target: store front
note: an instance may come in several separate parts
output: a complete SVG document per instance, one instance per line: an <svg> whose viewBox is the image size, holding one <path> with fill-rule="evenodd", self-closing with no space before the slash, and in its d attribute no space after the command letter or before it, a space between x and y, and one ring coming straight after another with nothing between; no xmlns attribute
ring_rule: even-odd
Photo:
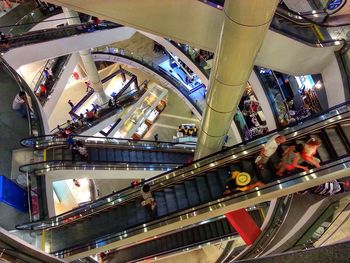
<svg viewBox="0 0 350 263"><path fill-rule="evenodd" d="M260 105L254 92L250 84L248 82L238 106L237 112L234 117L234 120L236 124L241 136L243 140L249 140L264 134L268 132L268 127L267 129L265 117Z"/></svg>
<svg viewBox="0 0 350 263"><path fill-rule="evenodd" d="M322 78L320 74L300 76L293 76L282 73L261 67L255 66L254 69L258 77L261 82L268 99L276 120L277 125L281 127L297 122L328 109L328 105L326 91L325 91Z"/></svg>
<svg viewBox="0 0 350 263"><path fill-rule="evenodd" d="M124 138L138 140L142 139L146 133L154 123L161 113L165 108L167 104L167 97L168 91L156 84L152 84L138 102L134 104L127 114L123 116L123 120L116 127L116 131L113 137L118 138Z"/></svg>

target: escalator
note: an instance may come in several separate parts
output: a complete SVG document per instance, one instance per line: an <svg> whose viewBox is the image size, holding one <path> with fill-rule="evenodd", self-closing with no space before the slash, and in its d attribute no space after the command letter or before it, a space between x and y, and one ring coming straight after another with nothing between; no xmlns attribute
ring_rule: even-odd
<svg viewBox="0 0 350 263"><path fill-rule="evenodd" d="M85 145L87 149L88 155L87 159L83 158L78 154L73 154L67 145L65 139L48 135L48 136L29 138L22 140L21 145L28 147L34 147L43 151L43 161L29 164L20 167L20 171L38 174L52 170L65 169L94 169L142 169L167 170L191 162L193 159L195 144L184 144L148 141L137 141L104 137L73 136L74 141L85 141Z"/></svg>
<svg viewBox="0 0 350 263"><path fill-rule="evenodd" d="M350 126L350 105L345 104L314 120L303 123L295 127L286 129L282 132L287 138L286 146L306 141L311 137L317 137L323 142L316 155L322 160L322 166L317 169L287 175L281 178L275 175L274 167L279 161L282 151L278 151L271 159L267 167L261 173L255 168L254 161L262 143L266 142L266 137L221 151L187 165L154 177L146 181L150 186L157 203L156 210L156 216L152 218L150 214L141 206L141 197L140 188L127 188L91 204L47 220L18 226L18 229L44 230L46 239L46 251L61 257L68 257L72 259L82 256L87 249L92 253L103 250L104 245L116 247L122 246L178 228L215 217L230 211L256 204L291 193L312 187L324 182L346 176L350 162L349 132ZM223 196L224 186L230 172L236 170L249 172L252 178L252 183L259 181L266 185L257 187L247 192L241 192Z"/></svg>
<svg viewBox="0 0 350 263"><path fill-rule="evenodd" d="M206 223L197 225L193 227L182 229L173 233L160 236L155 239L150 240L128 247L116 250L108 254L108 257L103 261L106 262L113 263L136 262L149 259L156 257L164 256L182 251L187 251L190 249L194 249L203 245L213 244L216 242L221 242L224 240L228 240L237 235L236 231L234 229L230 224L225 217L221 217L218 219L213 219ZM262 225L263 219L259 210L251 210L250 214L259 227Z"/></svg>
<svg viewBox="0 0 350 263"><path fill-rule="evenodd" d="M105 23L95 26L86 22L85 24L75 25L69 25L57 28L52 28L35 31L28 32L21 34L7 37L7 41L1 43L0 48L1 52L5 52L11 49L21 47L26 45L40 43L57 39L64 38L85 33L90 33L96 31L107 30L117 28L121 26L113 23Z"/></svg>
<svg viewBox="0 0 350 263"><path fill-rule="evenodd" d="M274 16L272 20L270 25L270 29L275 30L280 33L284 34L289 37L291 37L309 44L322 44L323 46L328 45L336 45L336 40L341 41L341 38L336 39L331 37L329 33L329 28L338 28L338 31L342 29L343 26L349 26L346 24L330 25L326 23L318 22L323 15L312 13L312 17L307 17L297 12L290 9L285 5L282 2L277 8ZM223 0L213 0L209 1L201 1L207 3L212 6L222 9L225 1Z"/></svg>
<svg viewBox="0 0 350 263"><path fill-rule="evenodd" d="M344 43L344 39L340 38L333 38L328 31L331 29L337 31L349 31L344 27L347 25L331 26L325 24L314 22L313 20L303 17L299 14L291 10L279 6L270 24L270 29L286 36L310 45L316 45L319 47L332 46ZM168 40L171 44L185 54L187 58L191 60L195 66L197 66L204 75L208 78L210 74L210 69L208 64L196 50L191 47L178 43L172 40ZM223 8L224 1L220 0L216 1L203 1L205 3L215 7L220 6L219 10Z"/></svg>

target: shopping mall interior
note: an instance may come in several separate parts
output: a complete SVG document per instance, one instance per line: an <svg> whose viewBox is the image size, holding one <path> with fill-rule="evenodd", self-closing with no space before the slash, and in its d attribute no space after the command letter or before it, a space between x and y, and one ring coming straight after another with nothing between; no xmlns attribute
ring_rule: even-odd
<svg viewBox="0 0 350 263"><path fill-rule="evenodd" d="M155 0L134 1L37 0L0 0L0 210L0 262L106 262L213 263L236 262L350 262L350 2L343 0Z"/></svg>

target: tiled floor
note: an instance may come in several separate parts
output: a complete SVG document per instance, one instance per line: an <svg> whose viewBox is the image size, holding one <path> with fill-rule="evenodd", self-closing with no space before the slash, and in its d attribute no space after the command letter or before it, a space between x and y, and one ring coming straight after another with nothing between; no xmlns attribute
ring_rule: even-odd
<svg viewBox="0 0 350 263"><path fill-rule="evenodd" d="M137 32L130 38L130 39L118 42L111 45L113 47L124 49L133 52L139 56L140 56L148 60L150 60L154 61L159 59L164 55L161 53L155 53L153 50L154 45L154 41L141 34Z"/></svg>

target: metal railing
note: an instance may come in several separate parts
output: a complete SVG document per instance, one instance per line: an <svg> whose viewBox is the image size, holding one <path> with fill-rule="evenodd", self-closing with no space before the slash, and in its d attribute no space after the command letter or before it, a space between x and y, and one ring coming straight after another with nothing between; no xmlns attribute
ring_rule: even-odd
<svg viewBox="0 0 350 263"><path fill-rule="evenodd" d="M190 177L195 176L199 173L207 172L208 169L211 170L224 164L229 163L240 158L255 154L260 150L260 145L268 140L268 136L247 143L243 143L210 155L204 158L197 160L192 163L178 168L169 172L158 175L145 181L151 186L152 191L156 191L158 187L163 187L166 185L177 183ZM107 208L115 207L135 198L140 198L140 188L129 187L118 192L104 197L93 203L70 211L37 224L35 228L39 227L38 229L57 226L66 223L65 220L68 220L78 215L79 217L100 211ZM325 115L295 127L285 129L281 134L285 135L287 138L301 137L309 133L325 127L350 117L350 104L332 111ZM304 172L298 175L294 175L290 178L286 178L280 181L288 181L295 177L302 177L307 174L313 174L314 170L306 173ZM326 170L330 167L338 165L335 159L334 162L327 165L323 165L320 170ZM23 227L33 226L32 223ZM266 186L253 191L260 190ZM339 162L343 162L342 158Z"/></svg>
<svg viewBox="0 0 350 263"><path fill-rule="evenodd" d="M190 96L190 91L177 79L169 73L167 71L163 70L155 63L152 60L146 59L144 57L134 54L134 52L123 49L106 46L95 48L93 54L101 54L115 56L124 57L145 66L155 72L162 77L167 81L173 85L188 101L190 101L193 106L201 115L202 109L199 103L194 100Z"/></svg>

